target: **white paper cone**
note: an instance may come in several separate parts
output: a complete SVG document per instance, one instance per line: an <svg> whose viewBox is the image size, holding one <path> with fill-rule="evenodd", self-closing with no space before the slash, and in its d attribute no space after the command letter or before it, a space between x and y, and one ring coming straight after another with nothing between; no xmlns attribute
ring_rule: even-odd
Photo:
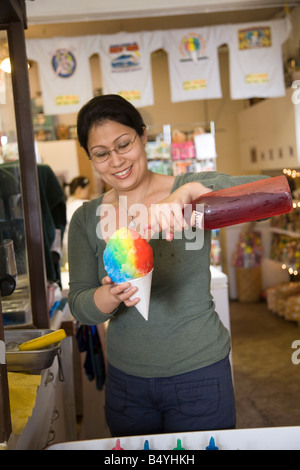
<svg viewBox="0 0 300 470"><path fill-rule="evenodd" d="M153 268L147 275L140 278L133 279L129 280L132 286L138 287L138 291L131 297L131 300L139 296L140 300L135 306L136 308L144 318L147 322L148 319L150 299L152 279Z"/></svg>

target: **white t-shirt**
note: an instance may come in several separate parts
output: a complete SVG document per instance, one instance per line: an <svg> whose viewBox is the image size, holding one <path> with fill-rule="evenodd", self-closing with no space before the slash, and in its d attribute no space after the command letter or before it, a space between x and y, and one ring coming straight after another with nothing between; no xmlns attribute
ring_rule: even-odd
<svg viewBox="0 0 300 470"><path fill-rule="evenodd" d="M284 75L282 57L282 44L288 37L291 31L291 23L288 15L284 19L251 23L234 24L229 26L229 55L230 77L230 90L232 99L244 99L258 97L264 98L284 96L285 92Z"/></svg>
<svg viewBox="0 0 300 470"><path fill-rule="evenodd" d="M37 62L39 67L39 73L43 102L43 107L45 115L52 115L78 112L81 107L90 99L93 97L93 92L89 58L92 54L97 52L98 41L96 36L68 37L59 37L48 39L30 39L26 40L27 57Z"/></svg>
<svg viewBox="0 0 300 470"><path fill-rule="evenodd" d="M102 76L103 94L119 94L129 101L136 107L140 107L149 106L154 104L151 62L151 53L162 47L162 35L161 31L156 31L152 32L144 32L130 33L122 32L112 35L100 35L100 40L99 51Z"/></svg>
<svg viewBox="0 0 300 470"><path fill-rule="evenodd" d="M206 99L221 98L222 94L220 79L218 51L218 47L227 42L227 25L186 29L180 29L164 31L164 48L168 54L169 77L171 94L171 101L175 102Z"/></svg>

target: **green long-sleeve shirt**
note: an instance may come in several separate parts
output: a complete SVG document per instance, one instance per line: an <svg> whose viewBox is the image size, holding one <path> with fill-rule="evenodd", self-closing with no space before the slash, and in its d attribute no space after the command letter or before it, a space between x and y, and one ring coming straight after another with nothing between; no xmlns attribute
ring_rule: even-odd
<svg viewBox="0 0 300 470"><path fill-rule="evenodd" d="M106 245L104 240L98 237L99 209L103 196L97 199L83 204L75 213L71 221L69 232L69 255L70 285L69 302L71 311L75 318L83 324L95 324L110 320L107 332L106 345L107 360L114 366L129 374L145 377L157 377L170 376L187 372L212 364L224 358L230 352L230 340L229 333L220 320L210 292L210 262L211 234L209 230L181 232L179 238L169 242L161 236L150 241L154 256L154 269L148 322L144 319L135 307L128 308L122 303L116 311L109 315L102 313L96 306L93 298L95 290L101 285L101 280L106 274L103 263L103 253ZM190 181L197 181L209 188L216 190L247 183L265 177L253 176L232 177L218 172L202 172L197 174L189 173L176 177L172 191Z"/></svg>

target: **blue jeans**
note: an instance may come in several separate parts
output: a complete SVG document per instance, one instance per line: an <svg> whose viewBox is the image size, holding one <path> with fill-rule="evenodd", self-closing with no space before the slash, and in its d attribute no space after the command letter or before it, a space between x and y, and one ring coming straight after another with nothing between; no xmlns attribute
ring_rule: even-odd
<svg viewBox="0 0 300 470"><path fill-rule="evenodd" d="M112 436L140 435L222 429L235 428L235 404L230 362L228 356L226 358L212 365L190 372L171 377L153 378L146 378L129 375L117 369L109 364L106 379L106 418Z"/></svg>

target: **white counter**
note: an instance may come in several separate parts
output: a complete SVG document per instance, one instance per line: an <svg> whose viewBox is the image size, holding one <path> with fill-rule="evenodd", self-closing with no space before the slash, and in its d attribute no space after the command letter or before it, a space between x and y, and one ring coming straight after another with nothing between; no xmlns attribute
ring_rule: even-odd
<svg viewBox="0 0 300 470"><path fill-rule="evenodd" d="M220 450L300 450L300 427L275 427L273 428L265 428L230 430L223 430L207 431L184 433L162 434L143 436L120 437L120 446L126 451L143 450L146 440L148 440L150 452L157 450L172 451L177 445L177 440L180 439L181 445L186 451L193 450L205 450L209 445L211 437L213 437L215 445ZM111 450L116 446L117 438L71 442L56 444L48 447L48 450Z"/></svg>

